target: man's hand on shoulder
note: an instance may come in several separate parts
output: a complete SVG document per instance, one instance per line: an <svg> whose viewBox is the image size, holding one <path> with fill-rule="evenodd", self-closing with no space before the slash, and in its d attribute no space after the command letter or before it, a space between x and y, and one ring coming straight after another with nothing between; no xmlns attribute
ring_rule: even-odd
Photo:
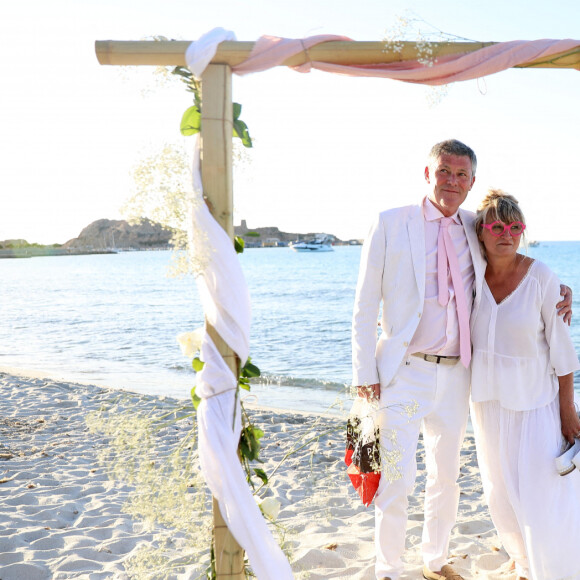
<svg viewBox="0 0 580 580"><path fill-rule="evenodd" d="M559 302L556 306L558 311L558 315L563 317L564 322L570 325L572 317L572 290L568 286L561 284L561 290L560 294L563 296L563 300Z"/></svg>
<svg viewBox="0 0 580 580"><path fill-rule="evenodd" d="M379 400L380 398L380 384L377 384L357 386L358 396L361 397L366 398L368 401Z"/></svg>

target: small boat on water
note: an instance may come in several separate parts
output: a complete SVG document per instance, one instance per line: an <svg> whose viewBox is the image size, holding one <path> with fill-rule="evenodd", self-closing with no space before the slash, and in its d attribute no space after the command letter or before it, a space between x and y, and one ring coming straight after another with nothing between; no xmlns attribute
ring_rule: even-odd
<svg viewBox="0 0 580 580"><path fill-rule="evenodd" d="M292 249L298 252L322 252L333 251L331 241L331 237L326 234L316 234L314 238L307 240L293 242L289 244Z"/></svg>
<svg viewBox="0 0 580 580"><path fill-rule="evenodd" d="M528 242L528 247L536 247L540 245L540 242L536 240L532 240Z"/></svg>

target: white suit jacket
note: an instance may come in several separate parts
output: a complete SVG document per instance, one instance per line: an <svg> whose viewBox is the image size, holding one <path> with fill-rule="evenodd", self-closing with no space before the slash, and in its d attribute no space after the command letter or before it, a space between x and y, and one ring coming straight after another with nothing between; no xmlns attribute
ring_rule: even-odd
<svg viewBox="0 0 580 580"><path fill-rule="evenodd" d="M352 334L353 382L355 386L379 383L384 386L390 383L403 360L408 347L417 328L423 310L425 294L426 263L424 218L421 205L414 205L383 211L375 221L363 246L353 316ZM485 272L485 265L473 223L475 218L474 213L459 209L459 215L465 229L475 272L473 313L477 311ZM377 325L381 301L383 305L381 319L381 335L378 339Z"/></svg>

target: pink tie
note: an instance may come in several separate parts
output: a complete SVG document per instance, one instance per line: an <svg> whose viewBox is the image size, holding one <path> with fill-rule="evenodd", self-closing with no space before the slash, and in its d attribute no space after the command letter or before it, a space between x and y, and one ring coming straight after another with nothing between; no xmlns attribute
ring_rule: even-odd
<svg viewBox="0 0 580 580"><path fill-rule="evenodd" d="M457 314L459 323L460 355L462 364L467 368L471 358L470 332L469 325L469 316L462 277L456 252L448 228L453 221L451 218L444 217L440 221L438 240L438 287L439 291L438 300L440 305L444 306L448 303L449 295L447 269L448 264L455 293Z"/></svg>

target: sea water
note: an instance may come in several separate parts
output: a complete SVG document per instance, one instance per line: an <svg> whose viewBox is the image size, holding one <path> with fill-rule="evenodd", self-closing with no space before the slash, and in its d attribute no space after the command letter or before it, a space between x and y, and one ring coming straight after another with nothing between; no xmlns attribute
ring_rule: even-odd
<svg viewBox="0 0 580 580"><path fill-rule="evenodd" d="M172 252L121 252L116 254L0 260L0 366L38 371L61 379L102 385L150 394L187 398L196 379L190 361L183 356L176 341L177 334L195 329L204 323L194 278L172 278L167 275ZM325 411L332 407L348 406L351 369L350 328L361 246L341 246L325 253L298 253L286 248L247 249L240 257L252 299L251 357L263 374L258 383L252 386L251 399L261 405L295 410ZM580 354L580 242L542 242L539 246L528 249L528 254L545 262L574 290L575 314L571 331L576 349ZM575 387L580 396L580 376L576 376Z"/></svg>

